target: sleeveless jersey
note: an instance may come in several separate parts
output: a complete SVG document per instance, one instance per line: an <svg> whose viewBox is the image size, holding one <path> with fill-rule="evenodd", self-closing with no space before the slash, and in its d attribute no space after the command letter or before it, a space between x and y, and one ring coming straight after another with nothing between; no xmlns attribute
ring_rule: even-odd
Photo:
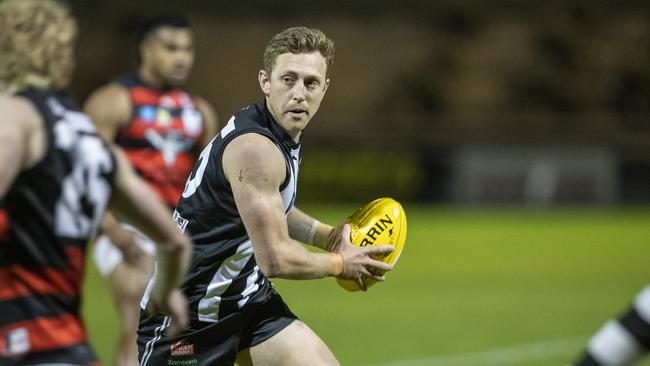
<svg viewBox="0 0 650 366"><path fill-rule="evenodd" d="M128 89L132 105L132 114L130 123L121 129L116 137L116 142L125 152L129 160L139 174L153 189L168 207L174 208L183 190L185 182L190 173L195 160L195 156L203 131L202 117L192 97L182 89L159 90L146 85L138 75L135 73L119 78L116 82Z"/></svg>
<svg viewBox="0 0 650 366"><path fill-rule="evenodd" d="M271 291L271 283L260 271L253 255L253 248L237 209L231 188L222 167L222 157L225 146L236 137L248 133L255 133L265 136L275 143L285 158L286 166L286 177L279 190L283 200L286 214L290 211L295 202L300 154L300 145L294 141L272 116L263 101L244 108L231 118L221 131L202 152L192 171L174 215L179 230L190 234L193 241L193 260L182 288L188 298L191 319L206 322L215 322L236 311L248 303L264 301ZM147 288L141 306L145 308L155 276Z"/></svg>
<svg viewBox="0 0 650 366"><path fill-rule="evenodd" d="M0 238L0 365L4 359L22 364L31 360L21 358L55 350L76 349L78 345L88 340L80 315L80 292L84 270L86 244L94 235L108 203L112 191L116 161L111 151L97 134L89 118L78 110L67 96L59 92L30 89L17 94L30 100L42 117L46 140L46 152L42 161L32 168L19 174L2 201L4 207L6 231Z"/></svg>

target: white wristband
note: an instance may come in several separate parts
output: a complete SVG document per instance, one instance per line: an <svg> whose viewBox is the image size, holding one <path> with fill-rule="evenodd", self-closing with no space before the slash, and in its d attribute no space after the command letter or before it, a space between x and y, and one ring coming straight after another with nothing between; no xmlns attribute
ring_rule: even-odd
<svg viewBox="0 0 650 366"><path fill-rule="evenodd" d="M314 220L311 227L309 234L308 240L309 244L314 245L314 241L316 232L319 224L320 224L320 221L316 220Z"/></svg>

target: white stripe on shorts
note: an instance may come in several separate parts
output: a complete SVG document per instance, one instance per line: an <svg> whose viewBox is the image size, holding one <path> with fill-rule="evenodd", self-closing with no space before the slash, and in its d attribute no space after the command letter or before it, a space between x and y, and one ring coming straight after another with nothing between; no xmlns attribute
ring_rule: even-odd
<svg viewBox="0 0 650 366"><path fill-rule="evenodd" d="M144 353L141 361L139 366L146 366L147 363L150 357L153 352L154 346L157 341L161 339L164 331L170 324L170 318L167 316L165 316L161 325L155 329L154 333L154 337L146 344Z"/></svg>

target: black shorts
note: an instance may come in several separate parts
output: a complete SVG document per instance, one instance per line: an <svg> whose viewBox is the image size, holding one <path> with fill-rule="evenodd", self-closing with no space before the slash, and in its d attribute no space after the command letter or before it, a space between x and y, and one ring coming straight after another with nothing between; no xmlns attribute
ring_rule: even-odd
<svg viewBox="0 0 650 366"><path fill-rule="evenodd" d="M149 317L141 312L141 321L138 333L138 356L141 366L155 366L164 365L168 366L219 365L234 365L238 351L257 345L273 336L297 319L277 292L273 291L269 298L259 303L248 304L242 309L225 317L214 323L193 321L189 329L179 336L170 338L161 334L161 330L169 325L168 317L161 316Z"/></svg>

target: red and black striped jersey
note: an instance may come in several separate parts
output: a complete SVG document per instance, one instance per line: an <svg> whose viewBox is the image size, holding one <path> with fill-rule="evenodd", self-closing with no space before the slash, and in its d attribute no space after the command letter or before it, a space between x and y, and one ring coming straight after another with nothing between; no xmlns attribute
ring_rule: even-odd
<svg viewBox="0 0 650 366"><path fill-rule="evenodd" d="M116 161L111 151L97 134L89 118L78 110L65 94L53 91L29 89L17 94L31 101L42 117L47 146L44 158L36 166L20 173L2 200L4 232L0 236L0 364L22 365L36 360L55 361L61 356L51 353L56 350L77 349L87 342L85 327L80 317L80 291L84 272L86 243L94 236L112 193ZM90 350L88 355L74 359L88 365L94 362L94 356ZM35 358L35 355L53 355L49 357Z"/></svg>
<svg viewBox="0 0 650 366"><path fill-rule="evenodd" d="M171 208L175 207L184 188L185 182L190 173L194 163L204 128L201 114L198 109L192 96L184 90L177 88L160 90L149 86L136 73L119 78L116 82L127 88L131 99L132 107L131 121L120 130L116 138L116 143L122 147L131 163L142 178L147 181L162 200Z"/></svg>

